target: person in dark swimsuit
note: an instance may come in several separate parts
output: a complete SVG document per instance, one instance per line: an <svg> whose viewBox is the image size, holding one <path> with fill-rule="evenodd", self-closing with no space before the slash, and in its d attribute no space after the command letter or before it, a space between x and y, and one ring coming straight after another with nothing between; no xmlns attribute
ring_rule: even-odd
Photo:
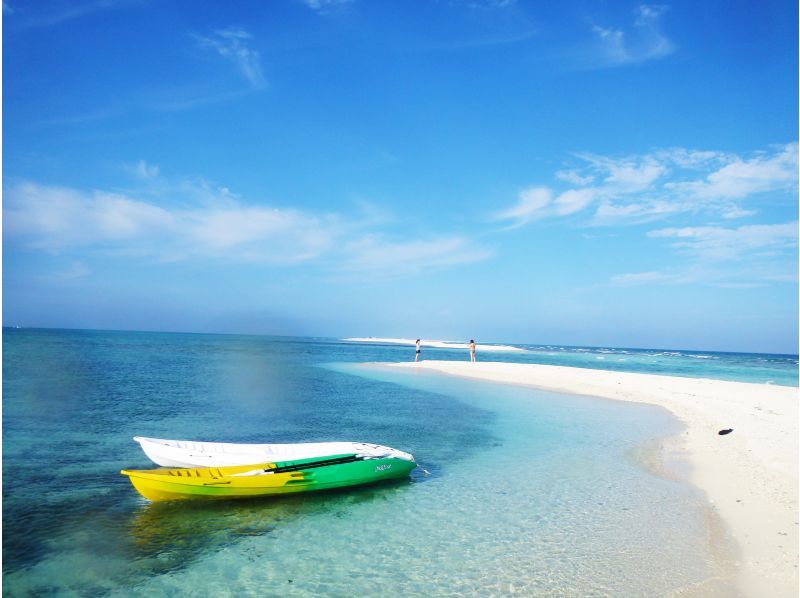
<svg viewBox="0 0 800 598"><path fill-rule="evenodd" d="M421 349L421 343L420 339L417 339L415 345L416 343L416 351L415 362L418 362L420 357Z"/></svg>

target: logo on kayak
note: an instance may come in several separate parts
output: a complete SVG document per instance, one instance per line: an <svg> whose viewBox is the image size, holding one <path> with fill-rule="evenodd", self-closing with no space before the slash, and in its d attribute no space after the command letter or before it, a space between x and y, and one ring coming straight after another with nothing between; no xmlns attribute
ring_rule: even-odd
<svg viewBox="0 0 800 598"><path fill-rule="evenodd" d="M384 464L382 465L376 466L375 471L384 471L390 469L392 465L390 464Z"/></svg>

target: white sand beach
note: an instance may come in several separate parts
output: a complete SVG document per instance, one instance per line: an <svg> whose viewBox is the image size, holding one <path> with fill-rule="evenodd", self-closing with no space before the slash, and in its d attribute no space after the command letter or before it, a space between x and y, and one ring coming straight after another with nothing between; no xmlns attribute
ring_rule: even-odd
<svg viewBox="0 0 800 598"><path fill-rule="evenodd" d="M737 546L733 564L737 583L745 596L794 597L798 596L798 389L779 386L530 364L435 361L422 361L418 363L385 364L412 370L419 368L448 374L507 384L526 385L552 391L657 405L671 411L687 427L678 437L669 440L671 450L681 450L691 467L690 481L705 494ZM719 436L718 431L733 428L733 433Z"/></svg>

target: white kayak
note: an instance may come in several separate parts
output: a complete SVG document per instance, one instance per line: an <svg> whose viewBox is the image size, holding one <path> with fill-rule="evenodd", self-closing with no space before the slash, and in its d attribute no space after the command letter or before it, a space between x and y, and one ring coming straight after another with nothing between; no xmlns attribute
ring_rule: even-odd
<svg viewBox="0 0 800 598"><path fill-rule="evenodd" d="M393 458L414 461L413 455L388 447L374 444L355 442L334 442L283 444L242 444L161 439L141 437L134 437L148 457L156 464L167 467L185 467L189 468L230 466L272 462L280 462L335 455L352 454L365 459Z"/></svg>

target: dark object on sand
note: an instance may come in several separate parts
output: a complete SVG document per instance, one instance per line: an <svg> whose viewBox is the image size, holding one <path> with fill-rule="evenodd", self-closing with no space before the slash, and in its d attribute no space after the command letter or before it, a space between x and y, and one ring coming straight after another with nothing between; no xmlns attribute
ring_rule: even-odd
<svg viewBox="0 0 800 598"><path fill-rule="evenodd" d="M734 429L723 429L718 432L719 435L726 435L734 431L732 430Z"/></svg>

